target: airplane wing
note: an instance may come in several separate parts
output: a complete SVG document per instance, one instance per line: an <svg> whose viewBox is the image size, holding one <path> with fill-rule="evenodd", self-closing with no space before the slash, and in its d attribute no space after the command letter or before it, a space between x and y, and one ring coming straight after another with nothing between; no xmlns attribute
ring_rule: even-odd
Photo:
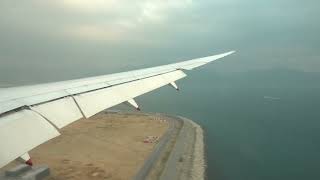
<svg viewBox="0 0 320 180"><path fill-rule="evenodd" d="M125 102L129 103L138 109L139 107L134 98L141 95L166 85L171 84L174 88L179 89L174 82L180 79L186 77L184 70L190 70L226 56L233 53L233 51L227 53L161 66L126 72L102 76L52 83L9 88L0 88L0 168L12 161L20 157L26 161L30 158L28 152L39 145L51 139L60 135L59 130L69 124L84 117L88 118L103 110L119 104Z"/></svg>

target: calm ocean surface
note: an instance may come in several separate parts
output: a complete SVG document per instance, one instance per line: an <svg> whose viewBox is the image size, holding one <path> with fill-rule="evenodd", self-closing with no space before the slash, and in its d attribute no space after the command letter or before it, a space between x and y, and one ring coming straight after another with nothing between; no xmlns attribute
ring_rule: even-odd
<svg viewBox="0 0 320 180"><path fill-rule="evenodd" d="M208 179L227 180L283 180L320 179L320 173L319 169L320 159L320 93L318 85L320 81L320 76L293 72L281 72L243 73L232 75L223 75L211 72L207 69L203 71L196 72L184 80L178 82L182 92L175 92L171 87L166 87L137 99L144 111L161 112L184 116L192 119L202 125L206 133L207 158L208 166L207 171Z"/></svg>

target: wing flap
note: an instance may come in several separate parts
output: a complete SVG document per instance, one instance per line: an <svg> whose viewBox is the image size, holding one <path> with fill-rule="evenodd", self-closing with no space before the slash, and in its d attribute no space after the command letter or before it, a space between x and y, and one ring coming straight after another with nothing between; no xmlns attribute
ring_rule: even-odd
<svg viewBox="0 0 320 180"><path fill-rule="evenodd" d="M65 98L50 102L43 104L32 106L31 109L37 112L43 116L52 123L58 128L61 128L83 117L81 112L77 105L72 97L68 97L66 98Z"/></svg>
<svg viewBox="0 0 320 180"><path fill-rule="evenodd" d="M0 119L0 140L1 144L0 163L0 167L4 166L11 161L22 155L39 145L61 134L48 122L42 117L36 113L32 111L28 110L23 110L9 115L3 116Z"/></svg>
<svg viewBox="0 0 320 180"><path fill-rule="evenodd" d="M90 117L99 112L103 110L116 105L134 98L138 96L151 91L158 88L166 85L173 81L180 79L186 76L182 71L176 71L161 75L143 79L141 80L123 84L104 89L92 92L81 94L74 97L82 111L86 117Z"/></svg>

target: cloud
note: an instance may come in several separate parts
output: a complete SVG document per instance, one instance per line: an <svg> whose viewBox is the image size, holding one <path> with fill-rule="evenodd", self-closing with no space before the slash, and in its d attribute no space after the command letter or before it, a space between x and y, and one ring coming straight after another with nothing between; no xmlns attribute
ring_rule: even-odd
<svg viewBox="0 0 320 180"><path fill-rule="evenodd" d="M82 25L67 27L66 26L64 32L63 30L64 35L69 36L67 37L78 38L88 40L102 41L105 40L116 40L119 38L120 34L119 30L115 30L111 28L113 27L106 27L94 25L86 25L82 24Z"/></svg>
<svg viewBox="0 0 320 180"><path fill-rule="evenodd" d="M139 14L137 18L139 22L151 20L152 21L160 21L166 19L164 18L169 18L168 16L173 14L177 9L182 9L187 8L191 6L193 1L191 0L176 0L166 1L157 0L153 1L145 1L140 4L141 9L141 13Z"/></svg>
<svg viewBox="0 0 320 180"><path fill-rule="evenodd" d="M49 69L53 66L58 67L62 66L72 68L78 63L78 67L86 69L87 59L90 59L104 67L108 67L112 70L125 64L136 65L158 65L185 59L208 55L235 49L238 53L230 58L234 58L238 61L228 61L218 62L215 67L221 71L246 71L250 69L263 69L279 67L284 67L310 71L320 71L319 60L319 40L320 23L317 22L319 1L312 1L304 2L296 0L284 0L280 2L275 0L266 1L242 0L200 0L196 1L188 0L59 0L52 1L34 0L25 1L11 0L1 0L0 5L0 47L1 51L0 60L1 67L28 66L31 68L41 64ZM114 67L108 66L112 62ZM104 68L98 72L105 72ZM109 60L108 65L105 59Z"/></svg>
<svg viewBox="0 0 320 180"><path fill-rule="evenodd" d="M112 10L113 8L114 7L118 5L117 1L113 0L57 0L56 3L61 5L61 7L66 8L77 10L89 13L95 13L99 11Z"/></svg>
<svg viewBox="0 0 320 180"><path fill-rule="evenodd" d="M173 0L169 1L165 0L136 0L132 1L126 0L119 1L113 0L66 0L48 1L32 0L29 4L21 3L21 4L8 1L5 2L5 8L0 8L2 17L0 19L7 22L6 26L11 26L16 29L21 29L22 31L37 34L46 34L49 36L62 36L62 38L75 38L81 40L90 40L94 41L99 40L119 40L133 36L135 32L143 31L146 26L150 25L163 26L170 18L175 16L175 12L183 9L190 8L193 4L192 0Z"/></svg>
<svg viewBox="0 0 320 180"><path fill-rule="evenodd" d="M176 10L188 8L192 5L192 0L175 0L167 1L161 0L129 1L116 1L108 0L110 1L96 0L62 0L61 2L63 6L69 10L77 11L83 16L102 16L100 17L110 16L115 18L111 20L109 18L107 23L101 18L101 20L92 25L79 23L73 27L69 26L65 26L67 35L75 35L75 37L89 39L96 40L113 39L115 40L122 37L132 36L132 31L136 32L148 25L162 25L174 15ZM75 32L73 34L68 32Z"/></svg>

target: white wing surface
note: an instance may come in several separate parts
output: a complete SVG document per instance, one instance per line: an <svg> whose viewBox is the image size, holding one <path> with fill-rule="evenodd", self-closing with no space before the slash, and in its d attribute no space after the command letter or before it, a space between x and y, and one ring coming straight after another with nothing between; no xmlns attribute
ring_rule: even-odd
<svg viewBox="0 0 320 180"><path fill-rule="evenodd" d="M23 157L31 150L37 146L59 135L59 129L83 117L88 118L103 110L127 101L134 106L138 108L138 106L133 99L136 97L166 85L170 84L177 89L175 82L180 79L186 77L184 70L190 70L231 54L234 52L229 52L223 54L176 63L162 66L108 75L46 84L0 89L0 168L19 157Z"/></svg>

